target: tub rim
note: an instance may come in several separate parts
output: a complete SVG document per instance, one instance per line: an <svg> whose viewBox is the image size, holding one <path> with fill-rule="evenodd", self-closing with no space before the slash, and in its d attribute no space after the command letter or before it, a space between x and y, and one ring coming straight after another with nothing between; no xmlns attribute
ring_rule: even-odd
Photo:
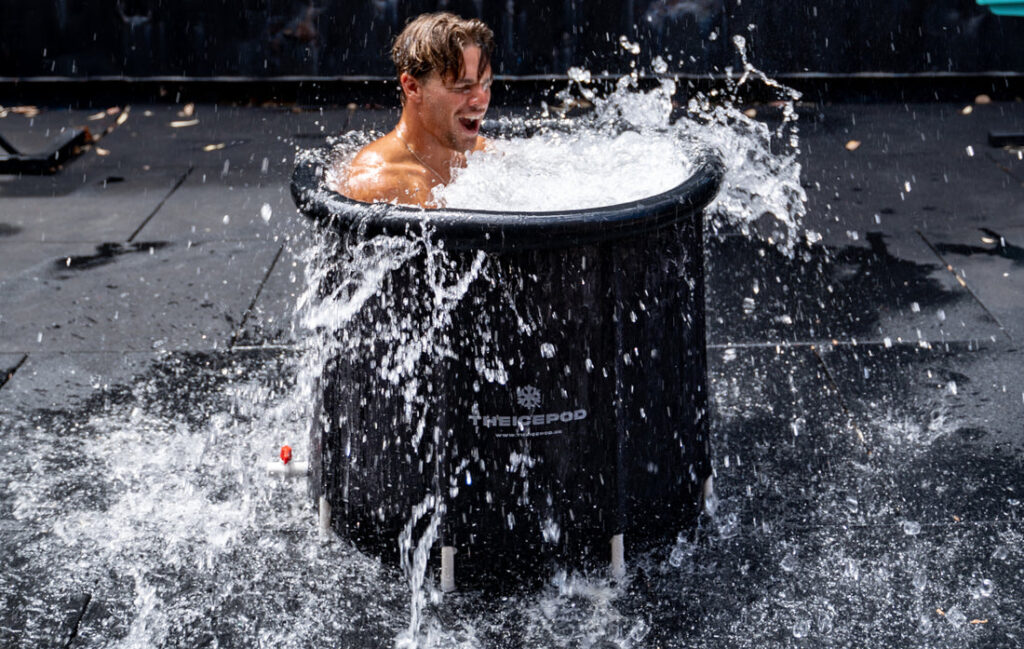
<svg viewBox="0 0 1024 649"><path fill-rule="evenodd" d="M718 151L705 150L693 161L691 175L672 189L638 200L599 207L546 211L503 211L450 208L428 209L415 206L363 202L348 198L326 187L324 180L326 168L321 160L330 158L333 147L323 146L300 157L292 174L291 191L294 202L302 214L324 227L330 227L340 232L352 231L367 237L382 235L399 236L426 236L450 249L474 249L495 252L511 250L563 248L619 239L650 232L690 217L702 218L702 211L716 196L725 171Z"/></svg>

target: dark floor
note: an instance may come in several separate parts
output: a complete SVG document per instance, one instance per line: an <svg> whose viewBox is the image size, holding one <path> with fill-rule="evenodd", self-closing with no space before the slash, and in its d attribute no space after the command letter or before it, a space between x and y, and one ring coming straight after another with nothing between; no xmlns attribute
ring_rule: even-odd
<svg viewBox="0 0 1024 649"><path fill-rule="evenodd" d="M790 259L759 239L730 233L710 238L707 250L709 376L714 400L713 439L719 507L706 543L665 548L610 603L595 585L568 587L514 605L455 595L432 614L439 646L1024 647L1024 466L1024 352L1024 162L1020 152L988 146L989 130L1024 130L1024 103L974 105L920 104L858 104L801 107L801 162L809 199L806 227L822 238ZM0 446L9 474L0 483L0 646L263 646L277 620L249 621L245 596L283 604L265 610L299 625L281 646L386 646L408 623L400 577L359 561L348 565L372 602L338 598L316 582L315 561L298 568L310 590L294 592L261 578L226 595L217 585L246 574L246 567L211 568L208 577L169 568L155 581L143 570L89 562L104 544L53 554L57 572L82 572L65 584L36 549L73 534L48 518L110 496L88 480L104 425L167 432L215 417L231 376L273 376L273 368L298 344L290 313L305 280L293 252L304 231L286 188L296 148L318 144L329 133L387 123L390 113L355 109L307 110L197 106L194 115L179 115L180 106L131 106L127 121L89 111L45 110L34 118L12 113L0 120L0 133L24 149L40 148L61 129L81 123L110 134L52 178L0 176ZM33 499L23 493L39 473L53 475L47 494ZM292 619L320 611L318 600L336 621L305 626ZM129 541L122 559L149 565ZM284 541L303 560L306 550L283 531ZM313 523L307 511L291 533ZM117 479L133 485L140 468Z"/></svg>

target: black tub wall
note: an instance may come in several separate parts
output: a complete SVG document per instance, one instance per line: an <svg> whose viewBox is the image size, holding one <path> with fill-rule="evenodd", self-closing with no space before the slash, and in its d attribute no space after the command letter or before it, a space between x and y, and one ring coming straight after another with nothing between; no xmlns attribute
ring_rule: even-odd
<svg viewBox="0 0 1024 649"><path fill-rule="evenodd" d="M411 15L442 8L481 17L497 30L496 72L508 75L563 74L570 65L585 65L595 72L622 72L628 64L614 44L623 34L644 44L642 63L653 53L673 53L673 69L693 73L710 72L738 62L728 37L738 33L747 36L754 62L768 73L944 72L1023 71L1024 67L1024 19L995 16L971 0L796 0L784 3L731 0L450 0L387 0L332 2L325 0L44 0L0 3L0 77L176 76L181 77L238 76L243 77L370 75L387 77L392 73L385 54L393 35Z"/></svg>

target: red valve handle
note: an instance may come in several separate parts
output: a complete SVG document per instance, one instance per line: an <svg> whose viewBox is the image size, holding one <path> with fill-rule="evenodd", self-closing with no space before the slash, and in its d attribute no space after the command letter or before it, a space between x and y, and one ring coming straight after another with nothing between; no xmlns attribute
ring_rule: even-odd
<svg viewBox="0 0 1024 649"><path fill-rule="evenodd" d="M290 446L286 445L281 447L280 453L280 457L284 464L288 464L292 458L292 450Z"/></svg>

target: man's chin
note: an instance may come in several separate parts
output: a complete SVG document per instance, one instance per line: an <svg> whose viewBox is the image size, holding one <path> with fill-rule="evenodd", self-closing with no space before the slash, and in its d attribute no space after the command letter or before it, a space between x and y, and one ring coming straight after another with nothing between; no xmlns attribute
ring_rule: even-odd
<svg viewBox="0 0 1024 649"><path fill-rule="evenodd" d="M461 133L450 138L449 141L450 148L460 153L464 153L475 149L477 141L477 136L475 133L471 135L467 133Z"/></svg>

